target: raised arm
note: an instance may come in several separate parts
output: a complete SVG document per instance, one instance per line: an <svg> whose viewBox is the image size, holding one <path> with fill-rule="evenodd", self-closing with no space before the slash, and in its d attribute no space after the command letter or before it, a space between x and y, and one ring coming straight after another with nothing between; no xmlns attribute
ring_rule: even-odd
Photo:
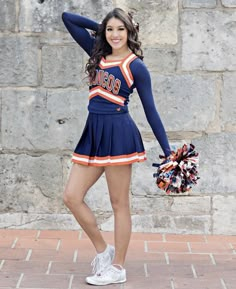
<svg viewBox="0 0 236 289"><path fill-rule="evenodd" d="M95 31L99 30L98 29L99 24L98 23L83 16L77 14L73 14L68 12L63 12L62 15L62 19L67 29L76 42L86 51L89 56L91 55L94 44L95 38L92 36L90 34L87 30L87 29Z"/></svg>
<svg viewBox="0 0 236 289"><path fill-rule="evenodd" d="M140 59L137 59L133 62L132 62L130 67L134 78L134 84L136 88L142 103L147 120L151 127L155 136L161 147L166 157L170 155L171 150L169 144L165 130L162 122L156 108L152 92L151 80L150 75L145 65Z"/></svg>

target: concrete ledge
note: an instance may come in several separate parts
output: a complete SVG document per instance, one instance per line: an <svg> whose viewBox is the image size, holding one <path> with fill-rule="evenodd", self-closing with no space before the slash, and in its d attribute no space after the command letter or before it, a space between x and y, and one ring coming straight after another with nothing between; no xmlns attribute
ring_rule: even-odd
<svg viewBox="0 0 236 289"><path fill-rule="evenodd" d="M143 211L136 206L136 210L132 210L132 216L133 232L171 233L178 234L215 234L236 235L236 221L235 217L236 208L235 195L224 196L222 195L200 197L190 196L168 197L169 205L165 204L165 210L161 210L160 206L156 206L156 210L150 206L150 211ZM51 214L31 213L27 214L23 213L5 213L0 215L0 228L41 229L68 230L74 230L81 229L71 214ZM104 231L113 231L114 225L114 218L111 212L103 212L102 216L100 212L95 210L99 226ZM166 197L157 197L159 203L164 204ZM157 204L156 198L152 198L153 205ZM181 211L181 204L185 209Z"/></svg>

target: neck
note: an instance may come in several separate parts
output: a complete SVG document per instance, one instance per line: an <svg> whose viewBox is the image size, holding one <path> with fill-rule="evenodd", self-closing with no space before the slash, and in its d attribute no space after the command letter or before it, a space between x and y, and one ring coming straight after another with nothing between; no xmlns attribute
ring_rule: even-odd
<svg viewBox="0 0 236 289"><path fill-rule="evenodd" d="M126 56L131 53L131 50L129 49L125 49L127 50L118 51L120 50L112 50L111 57L122 58Z"/></svg>

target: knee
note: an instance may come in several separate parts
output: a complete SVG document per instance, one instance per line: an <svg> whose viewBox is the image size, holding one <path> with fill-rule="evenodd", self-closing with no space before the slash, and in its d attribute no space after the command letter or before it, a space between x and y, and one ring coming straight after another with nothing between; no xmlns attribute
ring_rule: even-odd
<svg viewBox="0 0 236 289"><path fill-rule="evenodd" d="M63 194L63 201L65 205L69 208L70 208L76 205L77 206L84 200L79 200L81 199L77 196L80 194L77 194L74 192L67 189L66 189Z"/></svg>
<svg viewBox="0 0 236 289"><path fill-rule="evenodd" d="M114 212L124 211L125 210L129 210L130 208L129 201L127 200L123 200L113 199L112 201L111 199L111 204Z"/></svg>
<svg viewBox="0 0 236 289"><path fill-rule="evenodd" d="M72 202L72 195L69 191L65 190L63 194L63 201L66 206L69 207L71 202Z"/></svg>

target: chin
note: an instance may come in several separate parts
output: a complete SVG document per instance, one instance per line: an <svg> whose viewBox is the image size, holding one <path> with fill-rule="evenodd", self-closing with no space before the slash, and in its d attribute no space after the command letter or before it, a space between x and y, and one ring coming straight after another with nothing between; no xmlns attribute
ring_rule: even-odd
<svg viewBox="0 0 236 289"><path fill-rule="evenodd" d="M112 49L117 50L119 50L123 47L112 46Z"/></svg>
<svg viewBox="0 0 236 289"><path fill-rule="evenodd" d="M111 45L111 44L109 45L113 48L111 49L118 50L116 49L121 49L124 47L121 45L113 45L115 44Z"/></svg>

